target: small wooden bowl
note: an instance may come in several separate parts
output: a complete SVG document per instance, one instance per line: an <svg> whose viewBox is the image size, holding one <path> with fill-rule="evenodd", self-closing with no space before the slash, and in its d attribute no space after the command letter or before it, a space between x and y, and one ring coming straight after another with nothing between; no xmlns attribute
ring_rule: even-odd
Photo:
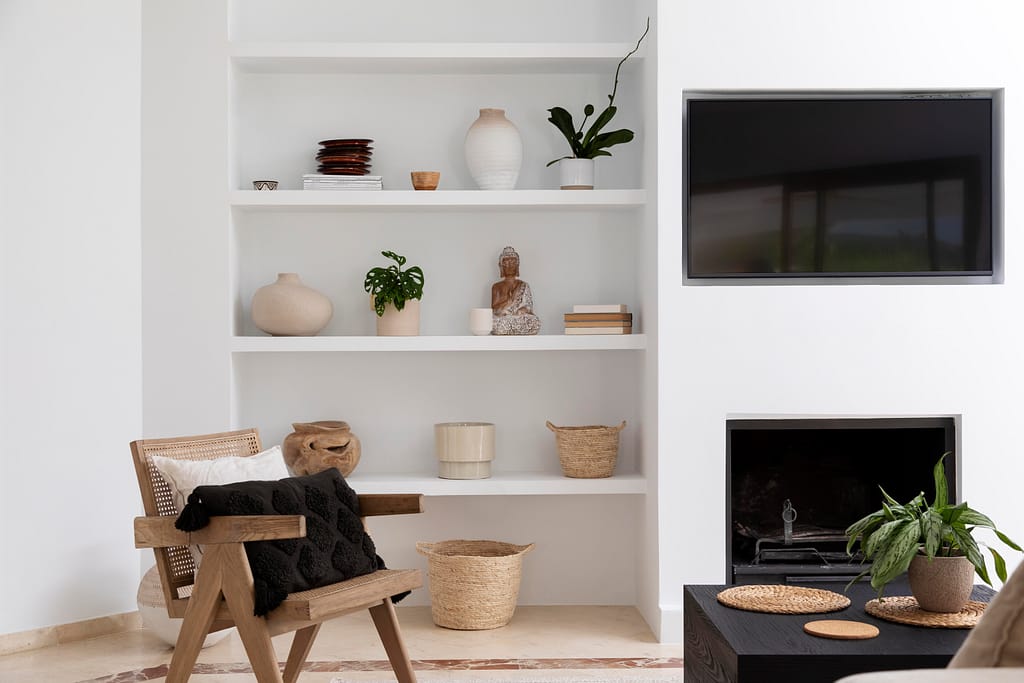
<svg viewBox="0 0 1024 683"><path fill-rule="evenodd" d="M416 190L435 190L439 184L440 172L436 171L415 171L410 173L412 186Z"/></svg>

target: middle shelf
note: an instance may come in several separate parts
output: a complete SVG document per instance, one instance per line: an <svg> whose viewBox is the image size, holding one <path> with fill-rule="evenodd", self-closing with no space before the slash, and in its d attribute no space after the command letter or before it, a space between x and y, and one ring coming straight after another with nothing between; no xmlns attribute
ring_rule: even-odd
<svg viewBox="0 0 1024 683"><path fill-rule="evenodd" d="M570 335L548 334L528 336L468 336L426 335L402 337L394 336L325 336L303 337L237 336L231 338L230 348L233 353L276 352L303 352L436 351L533 351L642 350L646 348L646 334L614 335Z"/></svg>
<svg viewBox="0 0 1024 683"><path fill-rule="evenodd" d="M444 479L426 474L396 475L363 475L356 472L346 479L357 493L363 494L386 493L421 493L427 496L523 495L639 495L647 493L647 479L641 474L628 474L596 479L575 479L556 474L530 473L497 473L487 479L459 480Z"/></svg>
<svg viewBox="0 0 1024 683"><path fill-rule="evenodd" d="M593 208L612 209L627 209L641 207L646 201L646 191L639 189L613 189L580 191L540 190L485 191L481 190L445 190L431 191L397 190L365 191L282 190L270 191L238 190L230 192L230 205L241 210L335 210L375 208L392 209L405 207L445 209L461 208L474 209L490 208L495 209L571 209L584 210Z"/></svg>

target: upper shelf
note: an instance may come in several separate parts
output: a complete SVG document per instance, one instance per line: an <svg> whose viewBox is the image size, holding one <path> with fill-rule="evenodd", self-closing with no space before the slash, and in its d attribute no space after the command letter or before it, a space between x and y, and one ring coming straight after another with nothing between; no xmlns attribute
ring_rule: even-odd
<svg viewBox="0 0 1024 683"><path fill-rule="evenodd" d="M240 71L254 73L343 73L446 74L593 73L604 74L634 47L625 43L342 43L320 42L236 42L229 45L229 56ZM635 55L630 59L643 59L642 52Z"/></svg>
<svg viewBox="0 0 1024 683"><path fill-rule="evenodd" d="M641 206L646 202L646 191L637 189L622 190L512 190L506 191L460 190L420 191L410 190L384 190L372 191L350 190L288 190L268 191L238 190L230 192L230 205L247 210L329 210L414 207L419 209L496 208L504 209L555 208L584 210L590 208L633 208Z"/></svg>
<svg viewBox="0 0 1024 683"><path fill-rule="evenodd" d="M409 336L324 336L302 337L238 336L231 339L231 351L237 353L258 352L338 352L377 351L522 351L640 350L646 348L646 336L642 334L618 335L573 335L548 334L528 336L449 336L431 335Z"/></svg>

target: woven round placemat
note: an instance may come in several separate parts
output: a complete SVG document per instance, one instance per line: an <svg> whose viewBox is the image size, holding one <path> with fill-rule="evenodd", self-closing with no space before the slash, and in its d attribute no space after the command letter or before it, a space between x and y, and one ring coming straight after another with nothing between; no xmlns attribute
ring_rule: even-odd
<svg viewBox="0 0 1024 683"><path fill-rule="evenodd" d="M718 601L726 606L749 611L784 614L808 614L832 612L846 608L850 605L850 599L835 592L819 589L785 585L742 585L721 591L717 596Z"/></svg>
<svg viewBox="0 0 1024 683"><path fill-rule="evenodd" d="M969 601L962 611L955 613L944 613L930 612L920 608L915 598L911 596L895 596L870 600L865 606L865 611L872 616L898 623L935 628L971 628L975 626L986 608L986 603L975 601Z"/></svg>

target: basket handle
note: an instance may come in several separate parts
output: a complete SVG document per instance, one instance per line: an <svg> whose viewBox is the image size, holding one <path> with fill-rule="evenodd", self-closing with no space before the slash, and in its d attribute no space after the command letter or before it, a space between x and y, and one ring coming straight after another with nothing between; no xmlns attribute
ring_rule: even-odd
<svg viewBox="0 0 1024 683"><path fill-rule="evenodd" d="M557 432L560 428L554 425L550 421L546 421L547 428L553 432ZM625 428L627 423L624 419L618 427L611 427L617 432L621 432Z"/></svg>

